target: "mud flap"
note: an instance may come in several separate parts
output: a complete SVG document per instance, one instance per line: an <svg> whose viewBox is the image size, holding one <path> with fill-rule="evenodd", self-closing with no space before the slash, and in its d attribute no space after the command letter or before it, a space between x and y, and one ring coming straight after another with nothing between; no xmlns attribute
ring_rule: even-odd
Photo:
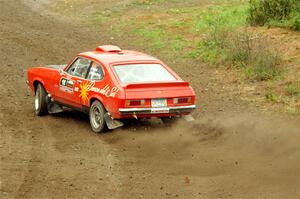
<svg viewBox="0 0 300 199"><path fill-rule="evenodd" d="M61 106L55 103L50 102L50 103L47 104L48 112L48 113L53 114L63 112L63 110Z"/></svg>
<svg viewBox="0 0 300 199"><path fill-rule="evenodd" d="M52 98L48 95L46 98L48 112L49 114L53 114L63 112L63 110L61 106L57 104L52 102L51 99Z"/></svg>
<svg viewBox="0 0 300 199"><path fill-rule="evenodd" d="M183 115L182 118L186 121L190 122L196 120L192 117L194 116L188 115Z"/></svg>
<svg viewBox="0 0 300 199"><path fill-rule="evenodd" d="M114 129L120 127L124 125L121 121L117 120L114 120L108 112L104 114L104 118L108 128L110 129Z"/></svg>

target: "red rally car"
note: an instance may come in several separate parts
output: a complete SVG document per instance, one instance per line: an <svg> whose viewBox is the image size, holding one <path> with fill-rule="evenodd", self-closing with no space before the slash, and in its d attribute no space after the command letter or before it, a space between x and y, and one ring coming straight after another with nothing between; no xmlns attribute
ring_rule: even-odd
<svg viewBox="0 0 300 199"><path fill-rule="evenodd" d="M148 55L139 52L123 50L116 46L107 45L103 46L98 46L95 51L80 53L67 65L50 65L30 68L28 71L28 84L34 96L35 113L39 116L63 111L63 107L67 107L81 111L89 114L90 122L93 131L97 132L101 132L105 126L111 129L122 126L121 118L144 118L157 117L166 120L186 115L196 108L195 103L195 94L189 83L184 81L164 63L157 59Z"/></svg>

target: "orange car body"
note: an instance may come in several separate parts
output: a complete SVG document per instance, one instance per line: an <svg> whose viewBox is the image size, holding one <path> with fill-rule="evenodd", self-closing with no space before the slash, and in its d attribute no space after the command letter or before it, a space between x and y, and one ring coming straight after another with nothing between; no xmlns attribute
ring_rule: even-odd
<svg viewBox="0 0 300 199"><path fill-rule="evenodd" d="M95 51L80 53L67 65L58 65L33 67L28 70L28 84L34 95L37 83L42 84L51 99L52 102L86 112L89 108L94 100L99 100L114 119L137 117L164 117L189 114L195 107L195 94L189 83L184 81L164 63L154 57L138 52L122 50L115 46L107 46L98 46ZM140 82L130 82L122 81L119 74L117 74L116 67L120 67L121 72L126 73L121 67L128 67L132 66L155 67L170 74L174 79L167 81L147 81L137 80ZM78 59L85 63L89 63L87 71L84 75L78 75L72 71L75 63L80 62ZM93 63L100 67L101 74L92 74L97 76L97 80L89 78ZM133 72L131 76L138 75ZM151 71L151 67L146 70ZM161 75L157 73L157 78Z"/></svg>

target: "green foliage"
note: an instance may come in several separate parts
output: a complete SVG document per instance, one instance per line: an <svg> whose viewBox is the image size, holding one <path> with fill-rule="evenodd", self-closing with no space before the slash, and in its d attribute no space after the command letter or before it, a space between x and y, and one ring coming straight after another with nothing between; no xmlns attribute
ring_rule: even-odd
<svg viewBox="0 0 300 199"><path fill-rule="evenodd" d="M228 7L224 6L220 7L217 6L209 9L205 13L201 13L201 18L196 24L196 30L206 31L205 37L199 41L197 48L198 49L188 53L188 57L196 58L199 56L206 62L210 63L211 65L215 65L219 63L229 63L234 66L239 67L244 69L245 75L248 78L255 79L260 81L272 79L280 75L280 71L278 67L280 63L280 57L270 49L270 46L264 38L257 37L257 38L245 31L234 31L239 27L243 26L246 22L247 7L243 6L234 6Z"/></svg>
<svg viewBox="0 0 300 199"><path fill-rule="evenodd" d="M199 57L200 53L198 50L193 50L195 51L189 51L191 52L187 53L187 57L190 58L195 59Z"/></svg>
<svg viewBox="0 0 300 199"><path fill-rule="evenodd" d="M275 51L271 49L270 45L267 39L263 37L257 35L253 35L245 31L238 31L240 32L231 33L228 37L224 39L223 43L226 50L226 62L232 63L230 64L244 69L245 75L248 78L255 79L260 81L272 79L280 75L280 71L278 66L281 64L281 59Z"/></svg>
<svg viewBox="0 0 300 199"><path fill-rule="evenodd" d="M251 25L255 25L262 26L266 24L271 25L290 28L294 30L300 30L300 0L249 0L249 12L247 20Z"/></svg>
<svg viewBox="0 0 300 199"><path fill-rule="evenodd" d="M267 99L273 102L278 102L279 101L279 97L271 90L268 90L265 96L266 96Z"/></svg>
<svg viewBox="0 0 300 199"><path fill-rule="evenodd" d="M293 107L287 107L287 112L291 115L300 115L300 110Z"/></svg>
<svg viewBox="0 0 300 199"><path fill-rule="evenodd" d="M152 29L150 30L144 27L142 27L134 29L134 33L135 33L142 36L148 41L149 41L149 46L151 51L157 50L163 48L164 45L163 30L159 28Z"/></svg>
<svg viewBox="0 0 300 199"><path fill-rule="evenodd" d="M253 68L249 67L244 67L244 73L247 79L248 78L249 79L255 76Z"/></svg>
<svg viewBox="0 0 300 199"><path fill-rule="evenodd" d="M247 32L239 32L235 33L232 33L226 42L226 48L228 56L226 57L227 61L229 61L233 64L237 66L243 67L247 67L247 66L250 61L252 53L253 48L252 43L252 41L250 37L252 35L245 33ZM248 74L252 74L253 70L252 69L247 71Z"/></svg>
<svg viewBox="0 0 300 199"><path fill-rule="evenodd" d="M247 19L251 25L263 25L267 22L268 18L265 13L263 8L260 4L261 1L259 0L250 0L250 2L249 15Z"/></svg>
<svg viewBox="0 0 300 199"><path fill-rule="evenodd" d="M292 30L299 31L300 31L300 13L299 15L300 10L299 8L299 12L297 14L295 13L293 14L290 20L289 26Z"/></svg>
<svg viewBox="0 0 300 199"><path fill-rule="evenodd" d="M289 85L288 83L287 90L287 91L289 95L296 96L300 94L300 92L298 84L294 83L290 83Z"/></svg>
<svg viewBox="0 0 300 199"><path fill-rule="evenodd" d="M264 45L268 45L263 43L263 41L259 41L257 42L262 42L261 44L255 47L253 47L253 52L250 58L250 62L249 63L253 68L254 72L253 77L254 78L261 81L266 80L273 79L279 76L280 74L280 70L278 66L279 66L281 62L281 58L270 50L271 49L266 46L263 48L260 46Z"/></svg>
<svg viewBox="0 0 300 199"><path fill-rule="evenodd" d="M200 49L205 49L205 52L200 51L204 61L214 64L218 62L225 62L237 67L243 68L247 78L254 79L261 81L277 78L280 74L280 70L278 66L281 64L281 58L271 48L266 38L254 36L245 31L243 32L231 32L224 30L222 31L217 31L216 33L212 34L200 43Z"/></svg>
<svg viewBox="0 0 300 199"><path fill-rule="evenodd" d="M249 34L247 31L241 32L233 33L224 41L226 49L226 61L230 63L235 66L239 67L244 68L245 76L248 78L257 80L262 81L272 79L280 75L280 71L278 66L281 64L281 59L276 53L271 50L270 45L269 46L266 38L265 38Z"/></svg>
<svg viewBox="0 0 300 199"><path fill-rule="evenodd" d="M196 27L195 31L202 31L206 32L205 37L198 42L197 50L188 54L193 56L198 55L202 57L203 61L210 63L212 66L219 62L222 62L226 55L224 45L229 33L235 29L245 24L246 20L246 15L247 7L242 5L236 5L234 6L217 6L211 7L206 11L199 14L196 19Z"/></svg>
<svg viewBox="0 0 300 199"><path fill-rule="evenodd" d="M223 6L212 6L210 7L205 11L200 12L195 18L196 31L202 30L217 31L220 29L218 28L234 29L241 26L245 24L246 20L246 18L247 6L243 5L233 5L227 6L221 5Z"/></svg>

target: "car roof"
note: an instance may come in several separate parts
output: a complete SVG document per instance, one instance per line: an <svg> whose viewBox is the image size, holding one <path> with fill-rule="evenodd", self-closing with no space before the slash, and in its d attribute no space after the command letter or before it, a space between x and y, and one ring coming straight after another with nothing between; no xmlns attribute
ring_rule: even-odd
<svg viewBox="0 0 300 199"><path fill-rule="evenodd" d="M108 65L116 63L120 63L125 62L123 63L130 62L137 62L148 61L160 63L161 62L157 59L149 55L135 51L123 50L119 52L109 52L95 51L91 51L80 53L79 56L82 56L91 58L95 59L101 63Z"/></svg>

